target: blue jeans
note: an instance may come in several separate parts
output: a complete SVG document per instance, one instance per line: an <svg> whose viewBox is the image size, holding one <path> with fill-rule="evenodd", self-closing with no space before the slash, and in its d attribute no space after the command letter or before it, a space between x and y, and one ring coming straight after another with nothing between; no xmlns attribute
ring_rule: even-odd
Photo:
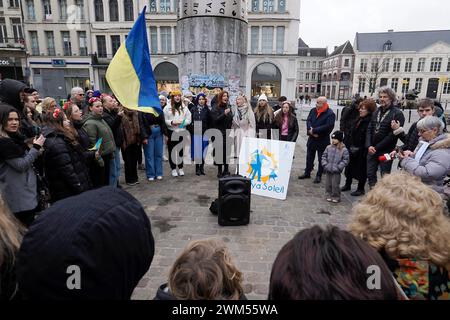
<svg viewBox="0 0 450 320"><path fill-rule="evenodd" d="M114 158L110 160L110 172L109 185L115 187L117 187L119 183L120 174L121 170L120 157L120 148L116 147L115 153L114 154Z"/></svg>
<svg viewBox="0 0 450 320"><path fill-rule="evenodd" d="M203 164L206 157L206 149L208 146L209 142L208 138L200 135L192 135L191 138L191 159L197 164Z"/></svg>
<svg viewBox="0 0 450 320"><path fill-rule="evenodd" d="M158 176L163 176L162 155L163 157L163 136L161 130L159 126L152 128L152 132L148 139L148 144L144 146L144 152L146 168L146 172L147 178L154 178Z"/></svg>

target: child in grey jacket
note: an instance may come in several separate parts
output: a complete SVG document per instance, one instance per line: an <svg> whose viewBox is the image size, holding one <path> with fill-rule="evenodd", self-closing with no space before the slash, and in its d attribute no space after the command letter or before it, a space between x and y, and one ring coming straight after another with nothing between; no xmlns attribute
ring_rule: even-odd
<svg viewBox="0 0 450 320"><path fill-rule="evenodd" d="M341 174L349 162L349 153L343 142L344 136L343 132L339 131L335 131L331 136L332 144L327 147L322 156L321 162L323 167L326 174L326 187L327 201L335 203L339 203L341 190L340 189L340 184Z"/></svg>

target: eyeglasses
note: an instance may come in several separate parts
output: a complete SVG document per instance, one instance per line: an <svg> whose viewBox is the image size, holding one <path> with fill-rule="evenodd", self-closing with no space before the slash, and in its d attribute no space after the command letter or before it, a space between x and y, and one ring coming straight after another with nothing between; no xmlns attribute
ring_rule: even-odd
<svg viewBox="0 0 450 320"><path fill-rule="evenodd" d="M84 96L84 94L80 93L82 94L77 94L80 96Z"/></svg>

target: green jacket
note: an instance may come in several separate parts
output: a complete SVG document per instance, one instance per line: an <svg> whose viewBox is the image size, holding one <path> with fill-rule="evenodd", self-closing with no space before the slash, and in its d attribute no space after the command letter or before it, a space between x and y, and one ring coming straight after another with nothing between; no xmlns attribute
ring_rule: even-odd
<svg viewBox="0 0 450 320"><path fill-rule="evenodd" d="M103 120L101 115L97 115L89 113L84 121L83 128L88 134L91 146L92 147L95 145L99 138L102 138L102 144L100 148L100 155L103 156L113 154L115 151L115 143L113 134L110 128L107 123Z"/></svg>

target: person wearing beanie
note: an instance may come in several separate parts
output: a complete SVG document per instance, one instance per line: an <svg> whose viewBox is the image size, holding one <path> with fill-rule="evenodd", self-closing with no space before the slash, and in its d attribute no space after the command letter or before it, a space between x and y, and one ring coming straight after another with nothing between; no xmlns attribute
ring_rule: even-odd
<svg viewBox="0 0 450 320"><path fill-rule="evenodd" d="M267 139L271 139L271 131L273 127L274 121L274 114L273 110L268 103L267 97L264 93L259 96L258 103L254 111L255 118L256 124L256 134L257 138Z"/></svg>
<svg viewBox="0 0 450 320"><path fill-rule="evenodd" d="M102 94L99 90L95 90L92 95L92 97L100 98Z"/></svg>
<svg viewBox="0 0 450 320"><path fill-rule="evenodd" d="M25 235L18 254L17 275L19 286L19 294L26 300L129 300L137 284L150 267L154 254L155 247L149 219L141 204L130 194L120 189L108 186L59 201L41 214Z"/></svg>
<svg viewBox="0 0 450 320"><path fill-rule="evenodd" d="M323 167L326 175L326 193L328 202L339 203L341 190L340 185L341 174L349 162L349 153L343 142L344 140L344 133L341 131L336 131L331 135L332 145L327 146L322 156L321 161Z"/></svg>

